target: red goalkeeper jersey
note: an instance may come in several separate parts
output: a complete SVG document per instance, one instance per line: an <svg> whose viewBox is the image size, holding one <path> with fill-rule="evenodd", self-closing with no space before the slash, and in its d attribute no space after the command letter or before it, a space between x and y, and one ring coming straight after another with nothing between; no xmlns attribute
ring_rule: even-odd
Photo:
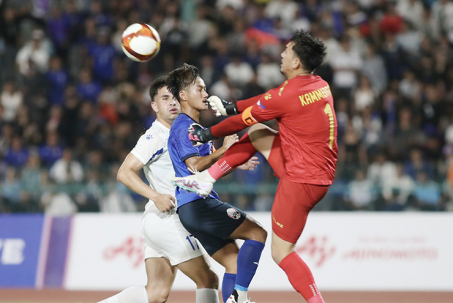
<svg viewBox="0 0 453 303"><path fill-rule="evenodd" d="M254 98L242 101L238 101L237 105L242 114L227 119L211 128L212 134L218 137L233 133L255 123L274 119L278 120L283 154L285 160L286 177L293 182L322 185L329 185L333 183L337 159L338 148L337 143L337 122L334 110L332 95L328 84L321 77L313 75L303 75L286 81L279 87L271 90L264 94ZM257 102L252 106L243 109L253 101Z"/></svg>

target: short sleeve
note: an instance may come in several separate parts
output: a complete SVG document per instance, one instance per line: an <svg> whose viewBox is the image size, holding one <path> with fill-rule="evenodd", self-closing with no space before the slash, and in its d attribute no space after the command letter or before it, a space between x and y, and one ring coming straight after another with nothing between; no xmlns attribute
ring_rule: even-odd
<svg viewBox="0 0 453 303"><path fill-rule="evenodd" d="M189 139L187 130L189 126L185 127L187 128L181 128L181 127L175 131L174 135L172 138L172 144L175 148L178 154L179 159L183 162L187 159L192 157L195 156L199 156L200 154L198 149L192 145L191 141Z"/></svg>
<svg viewBox="0 0 453 303"><path fill-rule="evenodd" d="M145 165L151 161L155 160L163 153L165 145L165 141L163 140L162 136L154 134L145 134L141 136L136 145L131 152L135 156Z"/></svg>

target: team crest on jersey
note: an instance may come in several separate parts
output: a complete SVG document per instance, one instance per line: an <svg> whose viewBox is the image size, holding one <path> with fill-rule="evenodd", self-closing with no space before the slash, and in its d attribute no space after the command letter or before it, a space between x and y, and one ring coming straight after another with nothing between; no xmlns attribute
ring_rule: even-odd
<svg viewBox="0 0 453 303"><path fill-rule="evenodd" d="M269 93L267 93L264 95L264 99L267 100L271 99L272 97L271 93L267 92Z"/></svg>
<svg viewBox="0 0 453 303"><path fill-rule="evenodd" d="M241 213L237 210L234 208L231 208L227 209L227 212L228 216L236 220L240 218L241 217Z"/></svg>
<svg viewBox="0 0 453 303"><path fill-rule="evenodd" d="M149 133L146 137L147 140L149 140L153 138L154 137L150 134Z"/></svg>

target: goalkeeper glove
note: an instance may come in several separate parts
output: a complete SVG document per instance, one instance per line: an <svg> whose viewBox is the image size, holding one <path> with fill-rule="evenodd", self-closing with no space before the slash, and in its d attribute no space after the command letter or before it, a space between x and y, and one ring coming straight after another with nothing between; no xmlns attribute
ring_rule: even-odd
<svg viewBox="0 0 453 303"><path fill-rule="evenodd" d="M217 138L211 134L210 128L204 129L200 124L196 123L192 123L190 127L188 129L188 136L193 146L198 146L210 141Z"/></svg>
<svg viewBox="0 0 453 303"><path fill-rule="evenodd" d="M207 99L212 109L217 117L221 116L225 116L238 114L236 103L232 102L228 102L219 98L219 97L212 95L214 96L211 96Z"/></svg>

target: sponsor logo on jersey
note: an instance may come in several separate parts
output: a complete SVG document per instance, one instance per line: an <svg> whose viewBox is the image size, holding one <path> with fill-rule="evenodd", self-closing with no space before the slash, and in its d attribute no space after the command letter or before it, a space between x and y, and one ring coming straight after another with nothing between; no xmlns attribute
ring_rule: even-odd
<svg viewBox="0 0 453 303"><path fill-rule="evenodd" d="M273 215L273 220L275 224L281 228L285 227L284 226L284 225L277 221Z"/></svg>
<svg viewBox="0 0 453 303"><path fill-rule="evenodd" d="M228 210L227 208L227 213L230 218L231 216L231 218L236 220L240 218L241 217L241 213L237 210L234 208L229 208Z"/></svg>

